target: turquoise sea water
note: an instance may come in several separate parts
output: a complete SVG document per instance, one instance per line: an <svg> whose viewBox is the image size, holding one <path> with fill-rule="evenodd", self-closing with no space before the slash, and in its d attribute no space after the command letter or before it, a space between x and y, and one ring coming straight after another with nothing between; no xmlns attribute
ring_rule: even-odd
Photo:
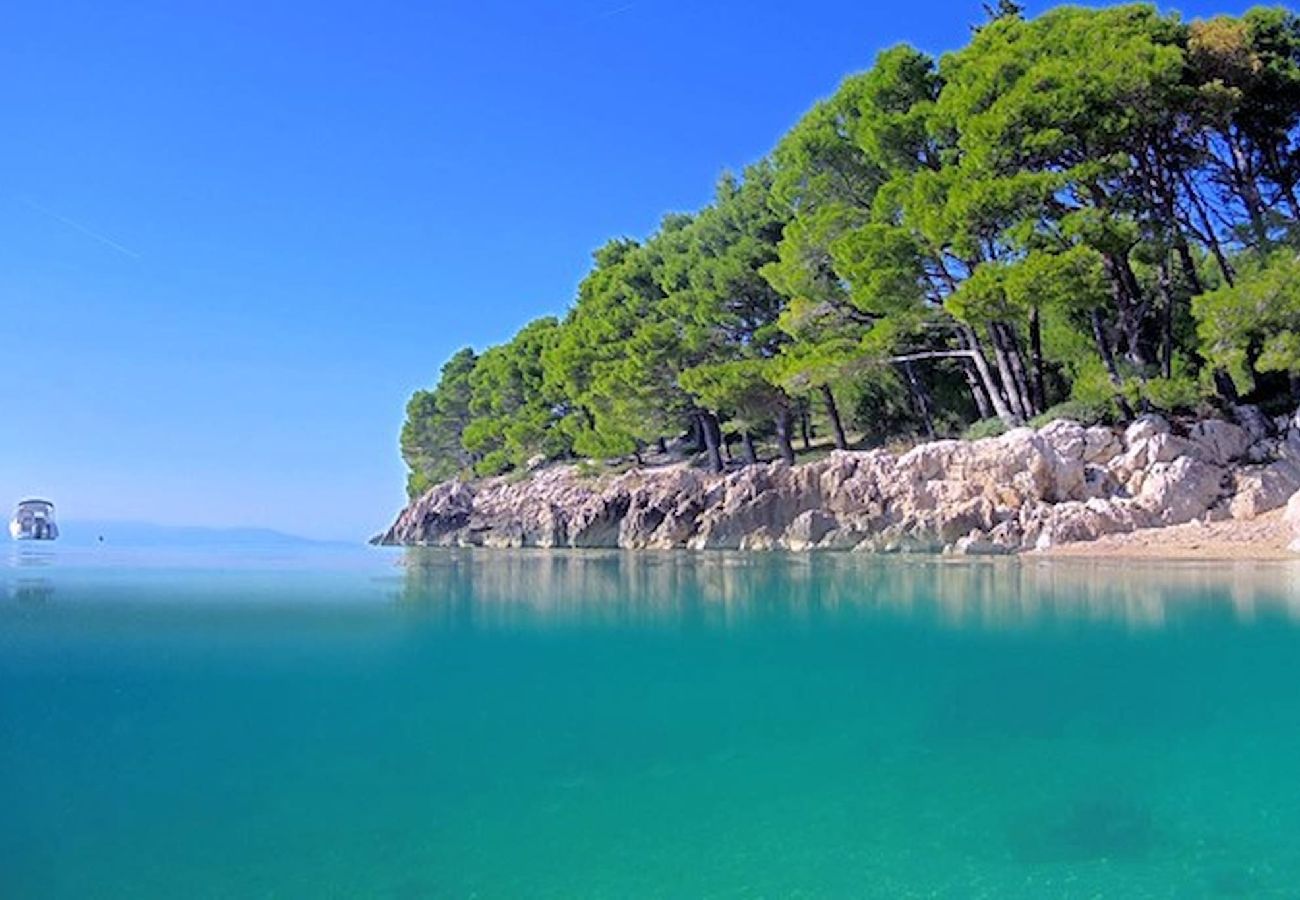
<svg viewBox="0 0 1300 900"><path fill-rule="evenodd" d="M343 551L134 552L19 549L0 557L0 898L635 897L1294 897L1300 895L1300 567L1056 562L973 564L835 556Z"/></svg>

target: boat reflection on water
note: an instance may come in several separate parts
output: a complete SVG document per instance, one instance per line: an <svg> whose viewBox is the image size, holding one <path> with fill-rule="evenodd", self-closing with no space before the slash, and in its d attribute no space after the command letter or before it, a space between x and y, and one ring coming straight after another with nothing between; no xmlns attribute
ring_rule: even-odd
<svg viewBox="0 0 1300 900"><path fill-rule="evenodd" d="M8 598L22 605L41 605L47 603L53 598L55 591L53 583L48 578L19 578L14 580L7 585Z"/></svg>
<svg viewBox="0 0 1300 900"><path fill-rule="evenodd" d="M1042 559L975 561L927 557L877 557L852 554L791 554L588 551L408 549L402 604L456 625L547 627L595 623L672 625L687 622L724 627L763 619L812 620L850 615L905 616L952 627L994 629L1106 622L1132 629L1156 628L1185 619L1229 616L1243 622L1263 616L1300 621L1300 562L1242 563L1149 562L1121 565L1106 560Z"/></svg>

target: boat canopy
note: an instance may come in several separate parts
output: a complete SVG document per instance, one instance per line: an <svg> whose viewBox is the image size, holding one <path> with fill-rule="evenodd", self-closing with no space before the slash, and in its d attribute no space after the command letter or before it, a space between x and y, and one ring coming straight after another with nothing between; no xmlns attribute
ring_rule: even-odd
<svg viewBox="0 0 1300 900"><path fill-rule="evenodd" d="M16 540L55 540L59 533L54 514L54 505L50 501L32 498L18 502L14 515L9 524L10 535Z"/></svg>

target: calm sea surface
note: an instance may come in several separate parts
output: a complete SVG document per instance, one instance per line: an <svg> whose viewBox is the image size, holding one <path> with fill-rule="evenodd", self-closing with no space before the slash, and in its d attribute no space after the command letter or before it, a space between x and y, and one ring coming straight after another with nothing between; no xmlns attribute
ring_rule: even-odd
<svg viewBox="0 0 1300 900"><path fill-rule="evenodd" d="M16 548L0 554L0 898L13 898L1020 897L1300 897L1300 566L1053 562L972 564L834 556L346 551L136 551Z"/></svg>

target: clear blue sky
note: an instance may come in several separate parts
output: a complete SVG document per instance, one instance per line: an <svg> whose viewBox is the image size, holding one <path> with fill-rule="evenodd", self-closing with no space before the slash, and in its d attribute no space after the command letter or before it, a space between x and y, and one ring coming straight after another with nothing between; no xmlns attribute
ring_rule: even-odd
<svg viewBox="0 0 1300 900"><path fill-rule="evenodd" d="M595 247L613 235L645 235L665 213L706 203L718 174L762 156L804 109L884 47L904 39L936 53L964 42L979 3L918 0L906 3L579 0L571 3L442 2L229 2L15 0L0 14L0 359L0 504L27 494L49 494L67 517L274 527L314 536L357 539L379 530L403 501L403 469L395 446L406 400L458 346L499 342L530 317L564 311ZM1187 14L1240 10L1242 4L1182 4Z"/></svg>

